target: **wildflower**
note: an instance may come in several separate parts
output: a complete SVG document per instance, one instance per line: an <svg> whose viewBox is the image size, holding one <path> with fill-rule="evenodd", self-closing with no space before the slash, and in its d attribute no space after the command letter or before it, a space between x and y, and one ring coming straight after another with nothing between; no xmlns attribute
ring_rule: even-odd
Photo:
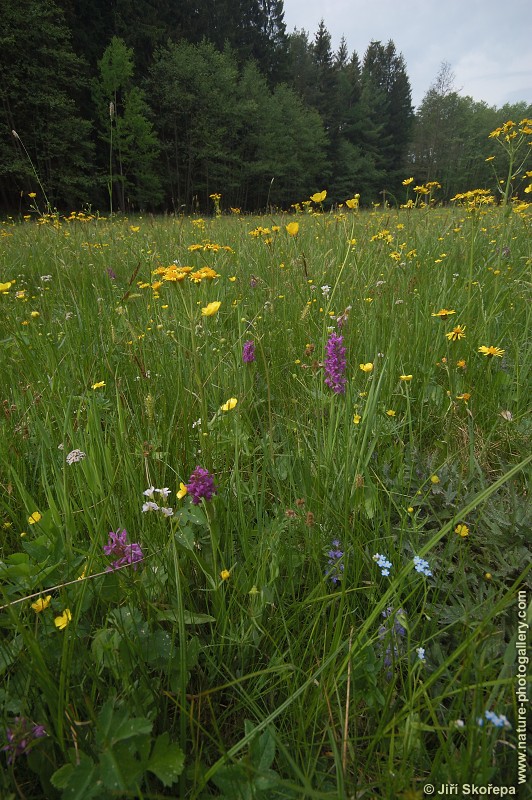
<svg viewBox="0 0 532 800"><path fill-rule="evenodd" d="M322 203L325 199L327 195L327 190L323 190L323 191L313 194L310 198L314 203Z"/></svg>
<svg viewBox="0 0 532 800"><path fill-rule="evenodd" d="M66 455L66 463L69 465L80 462L86 457L86 453L78 449L74 449Z"/></svg>
<svg viewBox="0 0 532 800"><path fill-rule="evenodd" d="M191 496L193 504L198 505L202 499L210 500L217 491L214 483L214 479L207 469L197 466L189 478L189 482L186 486L187 491Z"/></svg>
<svg viewBox="0 0 532 800"><path fill-rule="evenodd" d="M38 523L42 518L42 516L39 511L36 511L32 513L28 519L28 523L31 525Z"/></svg>
<svg viewBox="0 0 532 800"><path fill-rule="evenodd" d="M104 381L100 381L100 382L95 383L90 387L94 390L96 390L105 387L106 383Z"/></svg>
<svg viewBox="0 0 532 800"><path fill-rule="evenodd" d="M224 412L230 411L231 410L235 408L238 402L237 398L232 397L227 401L223 404L221 405L220 410Z"/></svg>
<svg viewBox="0 0 532 800"><path fill-rule="evenodd" d="M157 493L162 497L166 499L172 491L167 487L164 488L158 489L153 490Z"/></svg>
<svg viewBox="0 0 532 800"><path fill-rule="evenodd" d="M500 412L500 416L507 421L512 421L513 419L513 415L511 411L509 410L504 410Z"/></svg>
<svg viewBox="0 0 532 800"><path fill-rule="evenodd" d="M225 569L223 569L220 573L220 577L222 581L225 581L229 579L231 574L229 570Z"/></svg>
<svg viewBox="0 0 532 800"><path fill-rule="evenodd" d="M359 424L362 418L358 413L355 413L353 417L353 423L357 425L358 424Z"/></svg>
<svg viewBox="0 0 532 800"><path fill-rule="evenodd" d="M201 309L202 316L211 316L215 315L218 311L221 305L220 301L212 301L205 307Z"/></svg>
<svg viewBox="0 0 532 800"><path fill-rule="evenodd" d="M326 355L324 365L326 374L325 383L337 394L344 393L347 380L344 374L347 364L345 356L346 350L343 344L343 337L333 332L330 335L326 348Z"/></svg>
<svg viewBox="0 0 532 800"><path fill-rule="evenodd" d="M451 331L445 334L449 341L457 341L465 337L465 330L466 326L456 325Z"/></svg>
<svg viewBox="0 0 532 800"><path fill-rule="evenodd" d="M243 344L242 355L242 359L244 363L250 363L255 361L255 345L253 340L248 340Z"/></svg>
<svg viewBox="0 0 532 800"><path fill-rule="evenodd" d="M70 609L66 608L61 615L55 617L54 622L55 626L60 630L64 630L72 619L72 615Z"/></svg>
<svg viewBox="0 0 532 800"><path fill-rule="evenodd" d="M432 475L430 479L431 483L434 484L439 484L440 482L440 478L437 476L439 475Z"/></svg>
<svg viewBox="0 0 532 800"><path fill-rule="evenodd" d="M377 564L381 570L381 574L386 577L390 575L390 570L392 566L391 562L383 555L377 553L373 555L373 559Z"/></svg>
<svg viewBox="0 0 532 800"><path fill-rule="evenodd" d="M185 484L181 482L180 481L179 490L176 494L176 495L179 500L183 499L188 492L188 490Z"/></svg>
<svg viewBox="0 0 532 800"><path fill-rule="evenodd" d="M299 228L299 223L295 222L291 222L286 225L285 228L287 232L290 236L294 237L298 234Z"/></svg>
<svg viewBox="0 0 532 800"><path fill-rule="evenodd" d="M31 750L36 740L47 735L45 728L41 725L36 725L30 722L23 717L16 716L14 720L13 726L6 728L6 736L7 744L0 749L7 753L7 764L12 764L18 756L26 754Z"/></svg>
<svg viewBox="0 0 532 800"><path fill-rule="evenodd" d="M467 537L469 534L469 530L468 526L462 523L461 523L456 526L454 530L456 534L463 538Z"/></svg>
<svg viewBox="0 0 532 800"><path fill-rule="evenodd" d="M392 409L388 409L385 413L390 417L395 417L396 415L396 411Z"/></svg>
<svg viewBox="0 0 532 800"><path fill-rule="evenodd" d="M415 570L419 573L424 575L428 577L432 576L432 572L427 561L416 555L413 559Z"/></svg>
<svg viewBox="0 0 532 800"><path fill-rule="evenodd" d="M327 298L329 296L331 288L332 287L328 285L325 285L321 286L322 295Z"/></svg>
<svg viewBox="0 0 532 800"><path fill-rule="evenodd" d="M484 724L484 719L491 723L494 727L500 728L511 729L512 727L506 716L502 714L498 715L494 712L486 709L484 716L477 719L478 725L482 727Z"/></svg>
<svg viewBox="0 0 532 800"><path fill-rule="evenodd" d="M413 176L402 181L402 185L407 186L411 184L414 180Z"/></svg>
<svg viewBox="0 0 532 800"><path fill-rule="evenodd" d="M412 380L412 374L403 374L405 375L400 375L400 380L406 382L408 382Z"/></svg>
<svg viewBox="0 0 532 800"><path fill-rule="evenodd" d="M106 571L111 571L126 565L133 565L136 570L137 563L143 561L143 554L140 545L136 543L127 544L127 531L123 529L115 532L109 532L108 544L103 547L104 553L107 555L117 556L116 560L108 567Z"/></svg>
<svg viewBox="0 0 532 800"><path fill-rule="evenodd" d="M50 604L51 600L51 595L47 595L46 597L39 597L35 602L31 604L31 608L37 613L41 613L43 611L47 609Z"/></svg>
<svg viewBox="0 0 532 800"><path fill-rule="evenodd" d="M419 660L423 662L425 662L425 649L422 647L417 647L416 650L417 655Z"/></svg>
<svg viewBox="0 0 532 800"><path fill-rule="evenodd" d="M155 490L155 489L152 485L151 487L144 491L143 494L144 496L149 497L153 497Z"/></svg>
<svg viewBox="0 0 532 800"><path fill-rule="evenodd" d="M344 310L341 315L339 315L336 319L337 327L341 329L343 326L347 321L349 317L349 314L352 308L352 306L347 306Z"/></svg>
<svg viewBox="0 0 532 800"><path fill-rule="evenodd" d="M457 401L458 400L462 400L467 403L468 399L469 400L471 396L471 394L466 392L456 396Z"/></svg>
<svg viewBox="0 0 532 800"><path fill-rule="evenodd" d="M36 311L33 311L29 313L32 318L36 318L40 316L40 312Z"/></svg>
<svg viewBox="0 0 532 800"><path fill-rule="evenodd" d="M498 357L502 357L505 352L505 350L495 346L481 346L478 348L478 352L479 352L490 358L494 356Z"/></svg>
<svg viewBox="0 0 532 800"><path fill-rule="evenodd" d="M164 516L169 517L173 515L173 509L170 507L159 507L159 510Z"/></svg>
<svg viewBox="0 0 532 800"><path fill-rule="evenodd" d="M330 579L333 585L337 585L342 579L344 570L344 564L343 560L344 554L341 549L341 545L339 539L333 539L331 545L331 549L327 552L328 558L328 568L326 571L325 576Z"/></svg>
<svg viewBox="0 0 532 800"><path fill-rule="evenodd" d="M142 512L145 513L149 511L157 511L160 509L159 508L158 504L152 501L146 501L142 506Z"/></svg>
<svg viewBox="0 0 532 800"><path fill-rule="evenodd" d="M466 361L463 359L459 359L457 362L456 366L461 369L465 369L466 367Z"/></svg>
<svg viewBox="0 0 532 800"><path fill-rule="evenodd" d="M457 313L453 310L449 310L444 308L439 311L435 313L433 313L430 315L434 317L438 317L443 321L444 321L451 315Z"/></svg>
<svg viewBox="0 0 532 800"><path fill-rule="evenodd" d="M361 363L359 366L362 371L366 373L368 373L372 372L373 368L373 363L369 362L365 363Z"/></svg>

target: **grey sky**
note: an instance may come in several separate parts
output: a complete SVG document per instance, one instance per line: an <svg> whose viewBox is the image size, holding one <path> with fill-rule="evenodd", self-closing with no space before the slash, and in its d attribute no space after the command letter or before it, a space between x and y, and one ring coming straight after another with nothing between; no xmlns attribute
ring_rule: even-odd
<svg viewBox="0 0 532 800"><path fill-rule="evenodd" d="M414 0L295 0L284 0L285 18L288 34L296 28L307 30L312 41L322 17L332 38L332 48L336 50L344 34L350 53L355 49L361 61L371 40L386 42L391 38L404 57L411 85L414 105L418 105L433 82L443 61L449 62L455 77L455 91L499 107L506 103L524 100L532 104L532 0Z"/></svg>

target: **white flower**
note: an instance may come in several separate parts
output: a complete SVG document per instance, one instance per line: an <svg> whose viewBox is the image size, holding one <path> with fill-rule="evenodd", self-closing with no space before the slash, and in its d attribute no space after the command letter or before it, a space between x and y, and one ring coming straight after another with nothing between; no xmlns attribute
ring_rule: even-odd
<svg viewBox="0 0 532 800"><path fill-rule="evenodd" d="M170 488L164 487L166 488L159 489L155 489L156 492L160 494L163 498L167 498L171 492Z"/></svg>
<svg viewBox="0 0 532 800"><path fill-rule="evenodd" d="M66 457L66 463L69 465L82 461L86 457L86 453L78 449L74 449L74 450L68 453Z"/></svg>
<svg viewBox="0 0 532 800"><path fill-rule="evenodd" d="M154 487L152 485L151 487L144 491L143 494L144 496L149 497L153 497L155 491L156 491Z"/></svg>
<svg viewBox="0 0 532 800"><path fill-rule="evenodd" d="M420 661L424 662L425 660L425 649L422 647L417 647L416 650L417 655Z"/></svg>
<svg viewBox="0 0 532 800"><path fill-rule="evenodd" d="M330 293L331 289L332 288L328 285L324 285L322 286L321 287L322 294L324 297L328 297Z"/></svg>
<svg viewBox="0 0 532 800"><path fill-rule="evenodd" d="M48 282L52 280L52 275L44 275L40 277L40 280L43 282Z"/></svg>
<svg viewBox="0 0 532 800"><path fill-rule="evenodd" d="M142 507L142 512L154 511L158 511L159 510L159 506L155 503L151 501L147 501L149 502L144 503Z"/></svg>
<svg viewBox="0 0 532 800"><path fill-rule="evenodd" d="M159 510L164 516L169 517L173 515L173 509L170 507L160 507Z"/></svg>

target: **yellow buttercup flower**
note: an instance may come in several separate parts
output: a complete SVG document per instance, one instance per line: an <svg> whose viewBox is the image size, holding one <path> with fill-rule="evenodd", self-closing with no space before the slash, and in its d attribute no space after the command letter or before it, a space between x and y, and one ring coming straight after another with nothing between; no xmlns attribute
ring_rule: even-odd
<svg viewBox="0 0 532 800"><path fill-rule="evenodd" d="M140 230L140 226L130 226L130 230L135 233L139 231Z"/></svg>
<svg viewBox="0 0 532 800"><path fill-rule="evenodd" d="M55 626L60 630L65 629L71 620L72 616L70 609L66 608L61 615L55 617L54 622Z"/></svg>
<svg viewBox="0 0 532 800"><path fill-rule="evenodd" d="M362 363L359 365L361 370L366 373L369 373L373 371L373 367L374 367L373 363L369 362L365 363Z"/></svg>
<svg viewBox="0 0 532 800"><path fill-rule="evenodd" d="M323 191L313 194L310 198L314 203L322 203L325 199L327 195L327 190L323 190Z"/></svg>
<svg viewBox="0 0 532 800"><path fill-rule="evenodd" d="M28 523L31 525L38 523L42 518L42 516L39 511L36 511L32 513L28 519Z"/></svg>
<svg viewBox="0 0 532 800"><path fill-rule="evenodd" d="M202 308L201 312L203 316L211 316L215 315L218 311L221 305L221 301L214 301L207 304L207 306Z"/></svg>
<svg viewBox="0 0 532 800"><path fill-rule="evenodd" d="M220 579L221 577L222 581L225 581L229 579L231 574L229 570L225 569L223 569L220 573Z"/></svg>
<svg viewBox="0 0 532 800"><path fill-rule="evenodd" d="M355 413L353 417L353 423L355 424L359 424L362 418L360 414Z"/></svg>
<svg viewBox="0 0 532 800"><path fill-rule="evenodd" d="M290 236L295 236L298 234L299 228L299 223L295 222L291 222L285 226L285 228L287 232Z"/></svg>
<svg viewBox="0 0 532 800"><path fill-rule="evenodd" d="M0 283L0 292L7 292L14 283L14 281L10 281L6 282Z"/></svg>
<svg viewBox="0 0 532 800"><path fill-rule="evenodd" d="M400 375L400 380L403 381L408 382L412 380L412 374L403 374L405 375Z"/></svg>
<svg viewBox="0 0 532 800"><path fill-rule="evenodd" d="M50 605L51 599L51 595L46 596L38 598L35 602L31 604L31 608L37 613L44 611Z"/></svg>
<svg viewBox="0 0 532 800"><path fill-rule="evenodd" d="M94 390L96 390L105 387L106 383L104 381L100 381L95 383L90 387Z"/></svg>
<svg viewBox="0 0 532 800"><path fill-rule="evenodd" d="M430 479L432 484L436 484L440 483L440 478L436 475L432 475Z"/></svg>
<svg viewBox="0 0 532 800"><path fill-rule="evenodd" d="M386 412L386 414L390 417L395 417L396 415L396 411L392 409L388 409Z"/></svg>
<svg viewBox="0 0 532 800"><path fill-rule="evenodd" d="M462 537L463 538L467 537L469 534L469 530L468 526L462 523L459 523L455 528L455 533Z"/></svg>
<svg viewBox="0 0 532 800"><path fill-rule="evenodd" d="M177 498L182 500L184 496L185 497L188 492L186 485L184 483L180 482L180 486L179 490L176 494Z"/></svg>
<svg viewBox="0 0 532 800"><path fill-rule="evenodd" d="M231 410L234 409L238 402L237 398L232 397L234 398L231 398L223 404L220 408L221 411L226 412Z"/></svg>

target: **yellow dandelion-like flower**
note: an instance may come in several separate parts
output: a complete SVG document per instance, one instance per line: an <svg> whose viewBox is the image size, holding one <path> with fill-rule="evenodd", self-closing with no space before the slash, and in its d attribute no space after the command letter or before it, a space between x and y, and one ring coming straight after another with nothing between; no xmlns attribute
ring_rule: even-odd
<svg viewBox="0 0 532 800"><path fill-rule="evenodd" d="M106 384L104 381L100 381L95 383L90 387L94 390L97 390L106 386Z"/></svg>
<svg viewBox="0 0 532 800"><path fill-rule="evenodd" d="M65 629L71 620L72 616L70 609L66 608L61 615L55 617L54 622L55 626L60 630Z"/></svg>
<svg viewBox="0 0 532 800"><path fill-rule="evenodd" d="M221 405L220 409L221 411L226 412L231 410L235 408L238 402L237 398L232 397L227 401L223 404Z"/></svg>
<svg viewBox="0 0 532 800"><path fill-rule="evenodd" d="M402 374L404 375L400 375L400 380L406 382L410 382L412 379L413 375L411 374Z"/></svg>
<svg viewBox="0 0 532 800"><path fill-rule="evenodd" d="M51 595L46 596L38 598L35 602L31 604L31 608L37 613L40 613L46 609L50 605L51 599Z"/></svg>
<svg viewBox="0 0 532 800"><path fill-rule="evenodd" d="M407 186L413 183L414 179L413 176L402 181L402 185Z"/></svg>
<svg viewBox="0 0 532 800"><path fill-rule="evenodd" d="M220 573L220 579L221 577L222 581L225 581L229 579L231 574L229 570L225 569L223 569Z"/></svg>
<svg viewBox="0 0 532 800"><path fill-rule="evenodd" d="M140 230L140 226L130 226L130 228L131 232L135 233L139 231Z"/></svg>
<svg viewBox="0 0 532 800"><path fill-rule="evenodd" d="M396 411L392 409L388 409L385 414L392 418L396 416Z"/></svg>
<svg viewBox="0 0 532 800"><path fill-rule="evenodd" d="M353 417L353 423L357 425L358 424L359 424L362 418L360 414L355 413Z"/></svg>
<svg viewBox="0 0 532 800"><path fill-rule="evenodd" d="M443 308L437 312L430 315L433 317L437 317L444 321L451 315L455 314L457 312L456 311Z"/></svg>
<svg viewBox="0 0 532 800"><path fill-rule="evenodd" d="M207 306L202 308L201 312L203 316L211 316L215 315L218 311L221 305L221 301L214 301L207 304Z"/></svg>
<svg viewBox="0 0 532 800"><path fill-rule="evenodd" d="M438 477L439 476L435 474L431 476L430 480L432 484L436 484L435 485L440 483L440 478Z"/></svg>
<svg viewBox="0 0 532 800"><path fill-rule="evenodd" d="M466 334L465 333L466 326L456 325L451 331L445 334L449 341L457 341L461 339L465 338Z"/></svg>
<svg viewBox="0 0 532 800"><path fill-rule="evenodd" d="M366 373L371 373L373 370L374 365L370 362L366 362L368 363L361 363L359 366L362 371Z"/></svg>
<svg viewBox="0 0 532 800"><path fill-rule="evenodd" d="M28 519L28 523L31 525L38 523L42 518L42 516L39 511L34 511L30 516Z"/></svg>
<svg viewBox="0 0 532 800"><path fill-rule="evenodd" d="M481 346L478 348L478 352L479 352L490 358L494 356L499 357L503 357L505 350L495 346Z"/></svg>
<svg viewBox="0 0 532 800"><path fill-rule="evenodd" d="M468 526L462 523L461 523L456 526L454 530L456 534L463 538L467 537L469 534L469 530Z"/></svg>

